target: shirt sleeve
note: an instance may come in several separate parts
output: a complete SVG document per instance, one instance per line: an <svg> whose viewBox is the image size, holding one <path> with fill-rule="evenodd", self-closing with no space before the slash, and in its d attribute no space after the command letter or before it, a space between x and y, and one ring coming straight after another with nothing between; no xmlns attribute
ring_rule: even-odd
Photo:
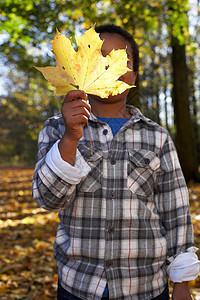
<svg viewBox="0 0 200 300"><path fill-rule="evenodd" d="M171 266L168 270L170 274L181 271L176 268L175 258L183 253L187 253L188 249L194 246L193 233L189 203L188 190L186 184L180 165L177 153L173 142L170 136L167 135L159 154L160 160L160 169L156 178L155 195L155 203L162 221L161 225L163 234L166 238L167 242L167 257L168 261L172 262ZM194 277L196 273L194 270ZM177 260L179 260L180 256ZM171 268L172 272L170 272Z"/></svg>
<svg viewBox="0 0 200 300"><path fill-rule="evenodd" d="M46 158L46 162L50 169L58 176L65 181L70 184L77 184L88 174L91 169L88 164L87 164L78 150L78 148L76 154L75 165L73 166L63 160L61 156L58 148L58 144L60 140L58 140L52 147L47 154Z"/></svg>
<svg viewBox="0 0 200 300"><path fill-rule="evenodd" d="M78 155L75 168L70 168L70 166L65 164L60 171L59 166L55 163L55 159L52 159L52 155L56 152L56 146L54 146L62 137L62 133L61 126L65 125L60 124L56 118L51 118L46 121L43 128L40 132L38 140L38 148L37 161L35 166L35 170L33 179L32 188L33 200L39 204L43 208L47 210L54 211L58 211L63 209L70 205L71 202L73 202L76 196L76 183L80 180L82 175L86 174L88 172L79 173L77 170L78 166L87 164L83 162L83 158L79 152ZM74 171L77 176L73 181L71 174L71 180L69 180L69 169ZM57 153L57 154L59 158L59 153ZM68 171L65 170L68 168Z"/></svg>
<svg viewBox="0 0 200 300"><path fill-rule="evenodd" d="M190 247L187 252L179 254L175 259L173 259L169 266L167 268L167 273L172 282L181 282L195 280L198 276L200 268L200 261L198 260L198 256L194 253L199 249L195 247Z"/></svg>

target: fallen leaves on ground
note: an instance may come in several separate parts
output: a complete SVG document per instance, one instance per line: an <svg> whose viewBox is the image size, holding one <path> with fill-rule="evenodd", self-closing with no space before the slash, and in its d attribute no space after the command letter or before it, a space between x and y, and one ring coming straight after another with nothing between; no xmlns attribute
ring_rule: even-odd
<svg viewBox="0 0 200 300"><path fill-rule="evenodd" d="M49 300L56 299L57 281L57 267L53 257L53 251L52 249L58 225L58 220L57 213L45 211L41 208L32 200L31 185L32 183L33 169L17 168L2 168L0 171L0 238L1 242L0 255L0 300L7 300L23 299L30 300ZM192 221L194 225L195 241L195 246L200 247L200 185L189 185L191 213L192 213ZM200 277L190 283L190 288L192 292L194 300L200 300Z"/></svg>
<svg viewBox="0 0 200 300"><path fill-rule="evenodd" d="M0 238L1 242L0 255L0 300L22 299L33 300L41 300L56 299L57 281L57 267L53 257L53 253L52 248L58 224L58 220L57 213L48 212L41 208L32 200L31 185L32 183L33 169L0 169Z"/></svg>

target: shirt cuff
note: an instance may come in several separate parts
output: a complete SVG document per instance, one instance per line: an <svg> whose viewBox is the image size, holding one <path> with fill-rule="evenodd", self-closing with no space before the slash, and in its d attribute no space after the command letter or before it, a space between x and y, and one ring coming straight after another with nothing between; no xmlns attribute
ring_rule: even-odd
<svg viewBox="0 0 200 300"><path fill-rule="evenodd" d="M52 147L49 151L46 156L46 163L53 172L58 176L65 181L70 184L77 184L88 174L91 169L84 159L77 148L75 163L74 167L67 162L63 160L61 156L58 148L58 144L60 140L58 140Z"/></svg>
<svg viewBox="0 0 200 300"><path fill-rule="evenodd" d="M198 250L196 247L192 247L187 250L189 252L182 253L177 256L170 264L167 268L167 273L172 282L179 282L195 280L198 276L200 267L200 261L198 260L198 256L194 253Z"/></svg>

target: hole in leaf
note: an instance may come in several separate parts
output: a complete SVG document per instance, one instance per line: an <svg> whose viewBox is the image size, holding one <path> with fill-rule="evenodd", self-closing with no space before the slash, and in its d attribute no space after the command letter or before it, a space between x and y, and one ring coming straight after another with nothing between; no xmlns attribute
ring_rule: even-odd
<svg viewBox="0 0 200 300"><path fill-rule="evenodd" d="M105 66L105 70L106 70L110 67L109 66L110 65Z"/></svg>

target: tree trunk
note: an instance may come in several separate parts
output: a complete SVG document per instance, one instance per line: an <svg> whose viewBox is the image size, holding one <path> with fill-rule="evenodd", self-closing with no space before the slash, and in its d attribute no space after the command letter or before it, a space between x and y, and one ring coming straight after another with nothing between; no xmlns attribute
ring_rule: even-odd
<svg viewBox="0 0 200 300"><path fill-rule="evenodd" d="M160 113L160 105L159 92L159 88L157 85L156 89L155 93L156 91L156 122L159 124L161 124Z"/></svg>
<svg viewBox="0 0 200 300"><path fill-rule="evenodd" d="M186 59L185 46L180 44L177 38L172 37L172 56L173 78L173 101L175 117L176 133L176 145L180 161L186 181L192 180L199 181L199 177L197 159L197 155L196 150L194 144L192 125L190 115L188 96L188 72L186 63Z"/></svg>
<svg viewBox="0 0 200 300"><path fill-rule="evenodd" d="M165 77L164 88L163 92L164 94L164 100L165 116L165 125L167 130L170 131L168 117L168 110L167 95L167 82L166 77L167 79L167 73L165 69L164 70L164 79Z"/></svg>
<svg viewBox="0 0 200 300"><path fill-rule="evenodd" d="M200 145L199 136L198 113L198 107L197 100L195 94L195 81L196 77L195 72L195 65L194 56L192 56L190 57L189 70L189 100L191 104L192 112L192 116L191 114L193 128L194 136L195 146L197 150L198 159L198 163L200 160Z"/></svg>

